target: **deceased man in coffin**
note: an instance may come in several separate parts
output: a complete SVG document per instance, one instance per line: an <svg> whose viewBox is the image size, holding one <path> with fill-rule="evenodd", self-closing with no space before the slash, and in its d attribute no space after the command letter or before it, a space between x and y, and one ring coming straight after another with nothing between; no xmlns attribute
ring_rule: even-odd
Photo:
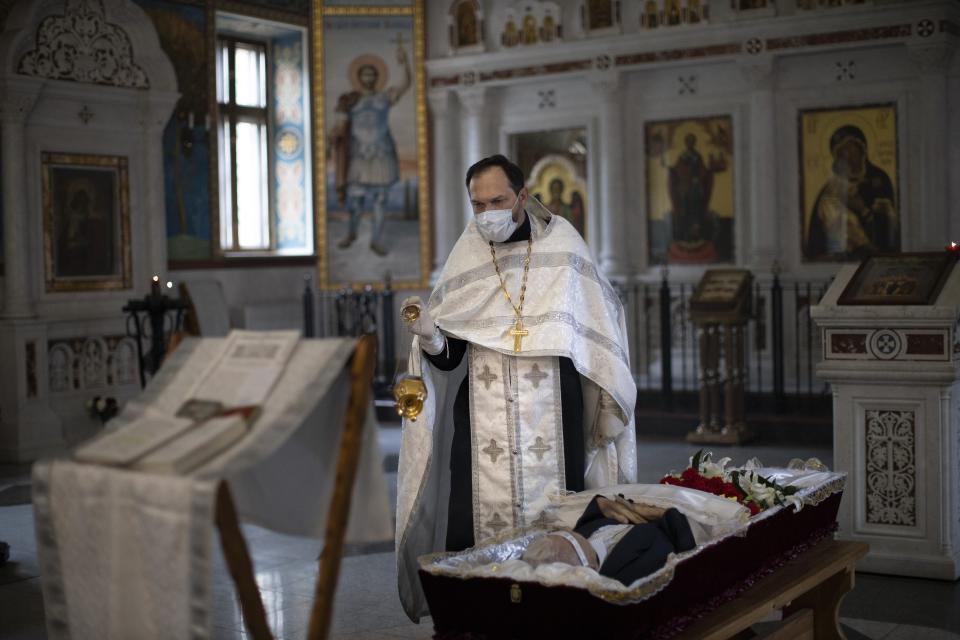
<svg viewBox="0 0 960 640"><path fill-rule="evenodd" d="M548 563L561 563L576 566L584 566L598 571L600 575L615 579L626 585L661 568L671 553L681 553L694 548L696 543L687 517L674 507L666 508L635 501L620 494L613 499L598 495L592 499L572 530L561 529L534 540L527 547L521 559L534 567Z"/></svg>
<svg viewBox="0 0 960 640"><path fill-rule="evenodd" d="M648 638L671 637L701 614L721 604L790 558L833 533L845 474L804 470L760 469L765 477L798 488L790 503L769 507L752 517L749 509L736 501L694 489L671 485L620 485L573 494L552 496L545 529L506 531L462 552L432 554L419 557L420 575L438 638L455 638L469 632L477 637L607 637Z"/></svg>
<svg viewBox="0 0 960 640"><path fill-rule="evenodd" d="M470 550L456 554L439 554L421 557L421 568L432 574L466 577L507 577L546 584L584 587L594 591L633 591L644 578L676 563L676 558L712 540L743 530L749 519L749 511L739 503L699 491L670 485L618 485L603 489L553 497L550 512L551 526L541 530L506 532L496 539L490 539Z"/></svg>

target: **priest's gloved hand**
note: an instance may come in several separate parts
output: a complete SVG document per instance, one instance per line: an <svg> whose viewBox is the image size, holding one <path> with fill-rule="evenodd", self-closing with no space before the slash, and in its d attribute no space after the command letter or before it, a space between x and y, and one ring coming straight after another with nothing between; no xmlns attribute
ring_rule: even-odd
<svg viewBox="0 0 960 640"><path fill-rule="evenodd" d="M420 337L421 347L428 353L435 355L442 350L445 342L442 334L419 296L412 296L403 300L400 306L402 320L410 332Z"/></svg>
<svg viewBox="0 0 960 640"><path fill-rule="evenodd" d="M597 447L603 447L615 441L625 429L626 419L615 400L605 391L601 389L599 397L599 404L592 435L592 446Z"/></svg>

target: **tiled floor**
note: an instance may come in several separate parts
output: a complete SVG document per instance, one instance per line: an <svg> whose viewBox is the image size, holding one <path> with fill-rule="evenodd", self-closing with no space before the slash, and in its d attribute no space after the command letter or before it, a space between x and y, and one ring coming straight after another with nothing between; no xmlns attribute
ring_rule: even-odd
<svg viewBox="0 0 960 640"><path fill-rule="evenodd" d="M856 588L844 601L840 613L849 638L882 640L960 640L960 584L954 583L858 574ZM429 638L433 632L428 619L415 626L403 614L397 597L394 555L390 551L345 557L336 598L332 637L344 640L414 638ZM318 542L281 535L255 527L245 528L270 622L277 638L301 638L305 635L315 578ZM45 638L39 580L33 536L32 507L28 505L0 506L0 539L11 544L11 561L0 568L0 638ZM643 439L639 445L640 482L655 482L663 472L685 467L692 448L684 442L664 439ZM214 638L246 638L231 582L220 561L214 572ZM818 457L830 465L830 449L812 447L776 447L760 445L716 450L739 463L755 456L769 463L784 463L792 457ZM0 469L0 498L11 488L27 482L25 469ZM381 443L388 461L400 444L395 429L382 432ZM395 474L391 472L391 491L395 492Z"/></svg>

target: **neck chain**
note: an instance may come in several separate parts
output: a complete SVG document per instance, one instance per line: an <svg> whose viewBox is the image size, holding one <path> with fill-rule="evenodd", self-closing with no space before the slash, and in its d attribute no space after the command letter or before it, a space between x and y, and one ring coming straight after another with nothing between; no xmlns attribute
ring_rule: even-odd
<svg viewBox="0 0 960 640"><path fill-rule="evenodd" d="M527 283L532 247L532 234L528 241L528 245L526 255L524 261L524 266L519 299L519 305L514 303L506 287L496 256L494 245L492 241L489 243L492 257L495 268L500 284L501 289L516 315L516 322L514 327L509 330L509 334L514 338L513 352L520 353L522 345L522 338L529 335L529 331L523 327L522 313Z"/></svg>

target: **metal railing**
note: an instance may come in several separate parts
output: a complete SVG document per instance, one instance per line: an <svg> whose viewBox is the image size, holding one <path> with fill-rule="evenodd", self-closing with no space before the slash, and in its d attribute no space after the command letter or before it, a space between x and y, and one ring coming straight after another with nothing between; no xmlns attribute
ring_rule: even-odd
<svg viewBox="0 0 960 640"><path fill-rule="evenodd" d="M389 389L396 370L397 355L394 347L396 340L395 331L394 292L388 279L383 289L377 290L370 284L359 290L343 289L336 291L315 290L308 278L302 296L304 323L304 337L357 337L363 335L376 335L378 344L376 370L374 380L376 390Z"/></svg>
<svg viewBox="0 0 960 640"><path fill-rule="evenodd" d="M753 283L752 307L745 336L748 373L745 388L748 393L770 397L776 411L784 411L788 398L819 396L828 391L826 384L815 376L815 367L820 346L819 335L808 310L822 298L830 281L782 280L776 272L770 278L759 278ZM675 396L695 394L699 389L697 328L690 319L689 301L696 284L669 281L665 273L660 283L614 284L625 307L632 371L639 391L658 392L665 407L673 408ZM311 337L376 335L379 343L376 378L378 387L388 387L396 371L398 350L395 294L388 281L381 290L369 285L359 290L317 291L308 283L303 292L304 336Z"/></svg>
<svg viewBox="0 0 960 640"><path fill-rule="evenodd" d="M810 317L810 307L819 303L830 281L782 281L778 273L770 280L755 280L753 285L752 304L745 337L747 376L745 387L748 393L771 395L778 411L784 411L786 396L807 396L824 394L828 387L815 376L816 355L820 348L819 333ZM659 284L641 283L617 287L626 310L633 372L639 391L659 391L665 406L672 407L676 393L698 391L700 385L698 363L698 334L689 312L689 301L696 284L686 283L671 283L665 276Z"/></svg>

